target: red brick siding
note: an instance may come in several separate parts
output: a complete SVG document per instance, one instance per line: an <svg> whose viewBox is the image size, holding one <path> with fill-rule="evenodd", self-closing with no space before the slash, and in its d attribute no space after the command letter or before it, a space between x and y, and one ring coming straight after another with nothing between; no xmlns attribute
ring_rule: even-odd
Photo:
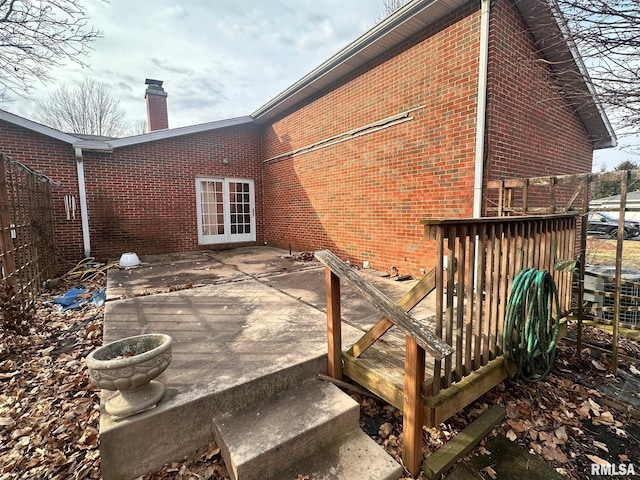
<svg viewBox="0 0 640 480"><path fill-rule="evenodd" d="M396 266L400 272L417 274L419 269L433 267L433 244L425 239L420 219L450 216L471 216L472 199L478 64L479 12L475 4L454 13L434 27L407 41L359 71L336 87L268 126L264 133L264 158L269 158L417 107L426 106L411 113L413 120L319 150L266 164L264 171L266 215L265 240L272 244L308 250L328 248L358 264L367 259L378 270Z"/></svg>
<svg viewBox="0 0 640 480"><path fill-rule="evenodd" d="M236 177L253 179L255 191L257 239L262 239L262 219L260 144L258 126L244 125L117 149L111 153L84 152L84 165L92 255L99 260L116 259L125 251L134 251L139 254L161 253L202 248L230 248L232 244L198 246L195 185L196 176ZM78 192L76 163L72 146L20 127L0 121L0 151L51 177L58 185L54 190L54 203L55 239L59 257L59 267L62 271L74 265L84 256ZM76 220L66 220L64 205L64 194L76 195L77 211ZM228 164L222 164L223 157L229 160Z"/></svg>
<svg viewBox="0 0 640 480"><path fill-rule="evenodd" d="M84 152L92 251L99 259L116 258L123 252L158 253L197 248L195 176L243 177L255 180L257 241L304 250L328 248L358 264L367 259L378 270L396 266L401 273L415 273L434 265L434 244L425 239L419 220L427 218L468 217L472 212L480 17L478 2L471 2L429 29L409 39L314 98L266 126L245 125L118 149L112 153ZM520 16L509 0L494 0L491 18L485 180L590 171L592 150L586 131L571 107L562 100L547 65L542 62ZM82 233L79 212L75 220L65 220L63 194L78 195L75 162L72 146L0 121L0 150L49 176L60 184L54 193L56 240L61 257L70 264L82 258ZM328 147L263 164L261 161L412 109L408 121Z"/></svg>
<svg viewBox="0 0 640 480"><path fill-rule="evenodd" d="M147 124L149 132L157 130L169 128L168 120L167 99L167 95L159 95L152 93L146 93L147 117Z"/></svg>
<svg viewBox="0 0 640 480"><path fill-rule="evenodd" d="M53 180L56 184L52 190L53 213L58 269L65 270L72 266L83 257L83 246L77 182L76 164L72 147L68 144L0 120L0 151L35 170L44 173ZM64 204L64 198L65 194L76 195L77 211L76 219L67 220Z"/></svg>
<svg viewBox="0 0 640 480"><path fill-rule="evenodd" d="M485 179L493 180L590 172L592 167L592 146L585 128L573 109L563 98L559 86L548 65L540 60L541 56L516 8L508 0L498 0L493 3L491 15L486 146ZM549 204L549 194L547 189L531 189L528 200L530 205L536 202L541 205Z"/></svg>
<svg viewBox="0 0 640 480"><path fill-rule="evenodd" d="M262 237L262 217L260 147L260 139L257 127L252 125L233 127L116 149L113 153L85 153L85 172L88 197L92 252L101 257L118 258L123 252L133 251L139 254L163 253L198 249L230 248L230 244L198 246L196 206L196 177L236 177L253 179L255 188L257 239ZM229 163L223 164L225 157Z"/></svg>

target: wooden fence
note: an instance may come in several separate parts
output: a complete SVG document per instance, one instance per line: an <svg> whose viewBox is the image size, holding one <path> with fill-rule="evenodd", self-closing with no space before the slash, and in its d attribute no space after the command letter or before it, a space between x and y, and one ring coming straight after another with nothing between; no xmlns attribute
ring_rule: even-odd
<svg viewBox="0 0 640 480"><path fill-rule="evenodd" d="M54 276L56 272L56 258L55 253L51 196L52 182L48 177L33 171L24 165L0 153L0 253L2 280L4 285L10 285L22 311L31 309L44 281Z"/></svg>

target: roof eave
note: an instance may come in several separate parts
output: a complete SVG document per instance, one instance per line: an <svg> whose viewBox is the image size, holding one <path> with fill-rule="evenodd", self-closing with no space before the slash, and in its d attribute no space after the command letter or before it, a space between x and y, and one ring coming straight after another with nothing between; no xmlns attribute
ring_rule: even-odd
<svg viewBox="0 0 640 480"><path fill-rule="evenodd" d="M91 151L112 152L113 150L112 146L110 145L108 141L81 141L83 140L73 143L74 149L79 148L85 151Z"/></svg>
<svg viewBox="0 0 640 480"><path fill-rule="evenodd" d="M577 48L570 36L566 25L563 20L553 14L553 9L559 13L560 9L555 0L545 0L549 3L539 0L517 0L516 4L521 12L536 42L549 62L569 101L573 106L589 134L594 149L610 148L616 146L617 140L613 129L604 109L598 100L587 69ZM545 16L549 21L545 22L539 20Z"/></svg>
<svg viewBox="0 0 640 480"><path fill-rule="evenodd" d="M145 134L117 139L112 140L108 142L109 146L113 149L161 140L208 131L240 125L247 124L255 122L255 119L250 116L239 117L178 128L158 130Z"/></svg>
<svg viewBox="0 0 640 480"><path fill-rule="evenodd" d="M0 119L10 123L55 139L72 145L81 140L80 139L72 135L64 133L52 128L27 119L3 110L0 110Z"/></svg>

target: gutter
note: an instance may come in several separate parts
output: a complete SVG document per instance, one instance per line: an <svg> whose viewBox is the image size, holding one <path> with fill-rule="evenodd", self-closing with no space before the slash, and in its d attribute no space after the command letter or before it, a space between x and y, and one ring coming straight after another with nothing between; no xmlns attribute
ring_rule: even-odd
<svg viewBox="0 0 640 480"><path fill-rule="evenodd" d="M83 152L81 147L74 147L75 153L77 171L81 216L83 238L84 254L85 258L90 257L91 251L87 203L83 156Z"/></svg>
<svg viewBox="0 0 640 480"><path fill-rule="evenodd" d="M480 46L480 51L478 81L478 103L477 108L475 162L473 194L473 218L480 218L482 215L482 203L484 164L485 134L486 126L488 61L489 51L489 32L490 10L490 0L482 0L481 11Z"/></svg>

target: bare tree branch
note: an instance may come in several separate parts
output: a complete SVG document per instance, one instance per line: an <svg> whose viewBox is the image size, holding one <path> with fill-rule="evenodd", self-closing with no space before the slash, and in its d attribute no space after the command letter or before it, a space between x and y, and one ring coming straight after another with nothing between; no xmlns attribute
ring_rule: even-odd
<svg viewBox="0 0 640 480"><path fill-rule="evenodd" d="M124 120L125 113L120 107L118 99L113 96L107 84L98 82L87 77L81 84L71 88L63 86L45 99L37 103L36 119L42 123L58 130L70 133L96 135L108 137L119 137L129 133L130 129Z"/></svg>
<svg viewBox="0 0 640 480"><path fill-rule="evenodd" d="M629 133L640 132L640 0L556 0L568 28L569 39L575 44L588 70L598 100L607 110L612 121L617 129Z"/></svg>
<svg viewBox="0 0 640 480"><path fill-rule="evenodd" d="M374 19L376 24L379 23L400 8L412 0L382 0L382 1L377 10Z"/></svg>
<svg viewBox="0 0 640 480"><path fill-rule="evenodd" d="M51 81L50 72L52 68L70 61L82 66L86 66L83 60L90 48L90 43L102 34L88 25L88 19L80 0L0 0L0 101L8 99L10 94L23 95L29 94L35 81Z"/></svg>

